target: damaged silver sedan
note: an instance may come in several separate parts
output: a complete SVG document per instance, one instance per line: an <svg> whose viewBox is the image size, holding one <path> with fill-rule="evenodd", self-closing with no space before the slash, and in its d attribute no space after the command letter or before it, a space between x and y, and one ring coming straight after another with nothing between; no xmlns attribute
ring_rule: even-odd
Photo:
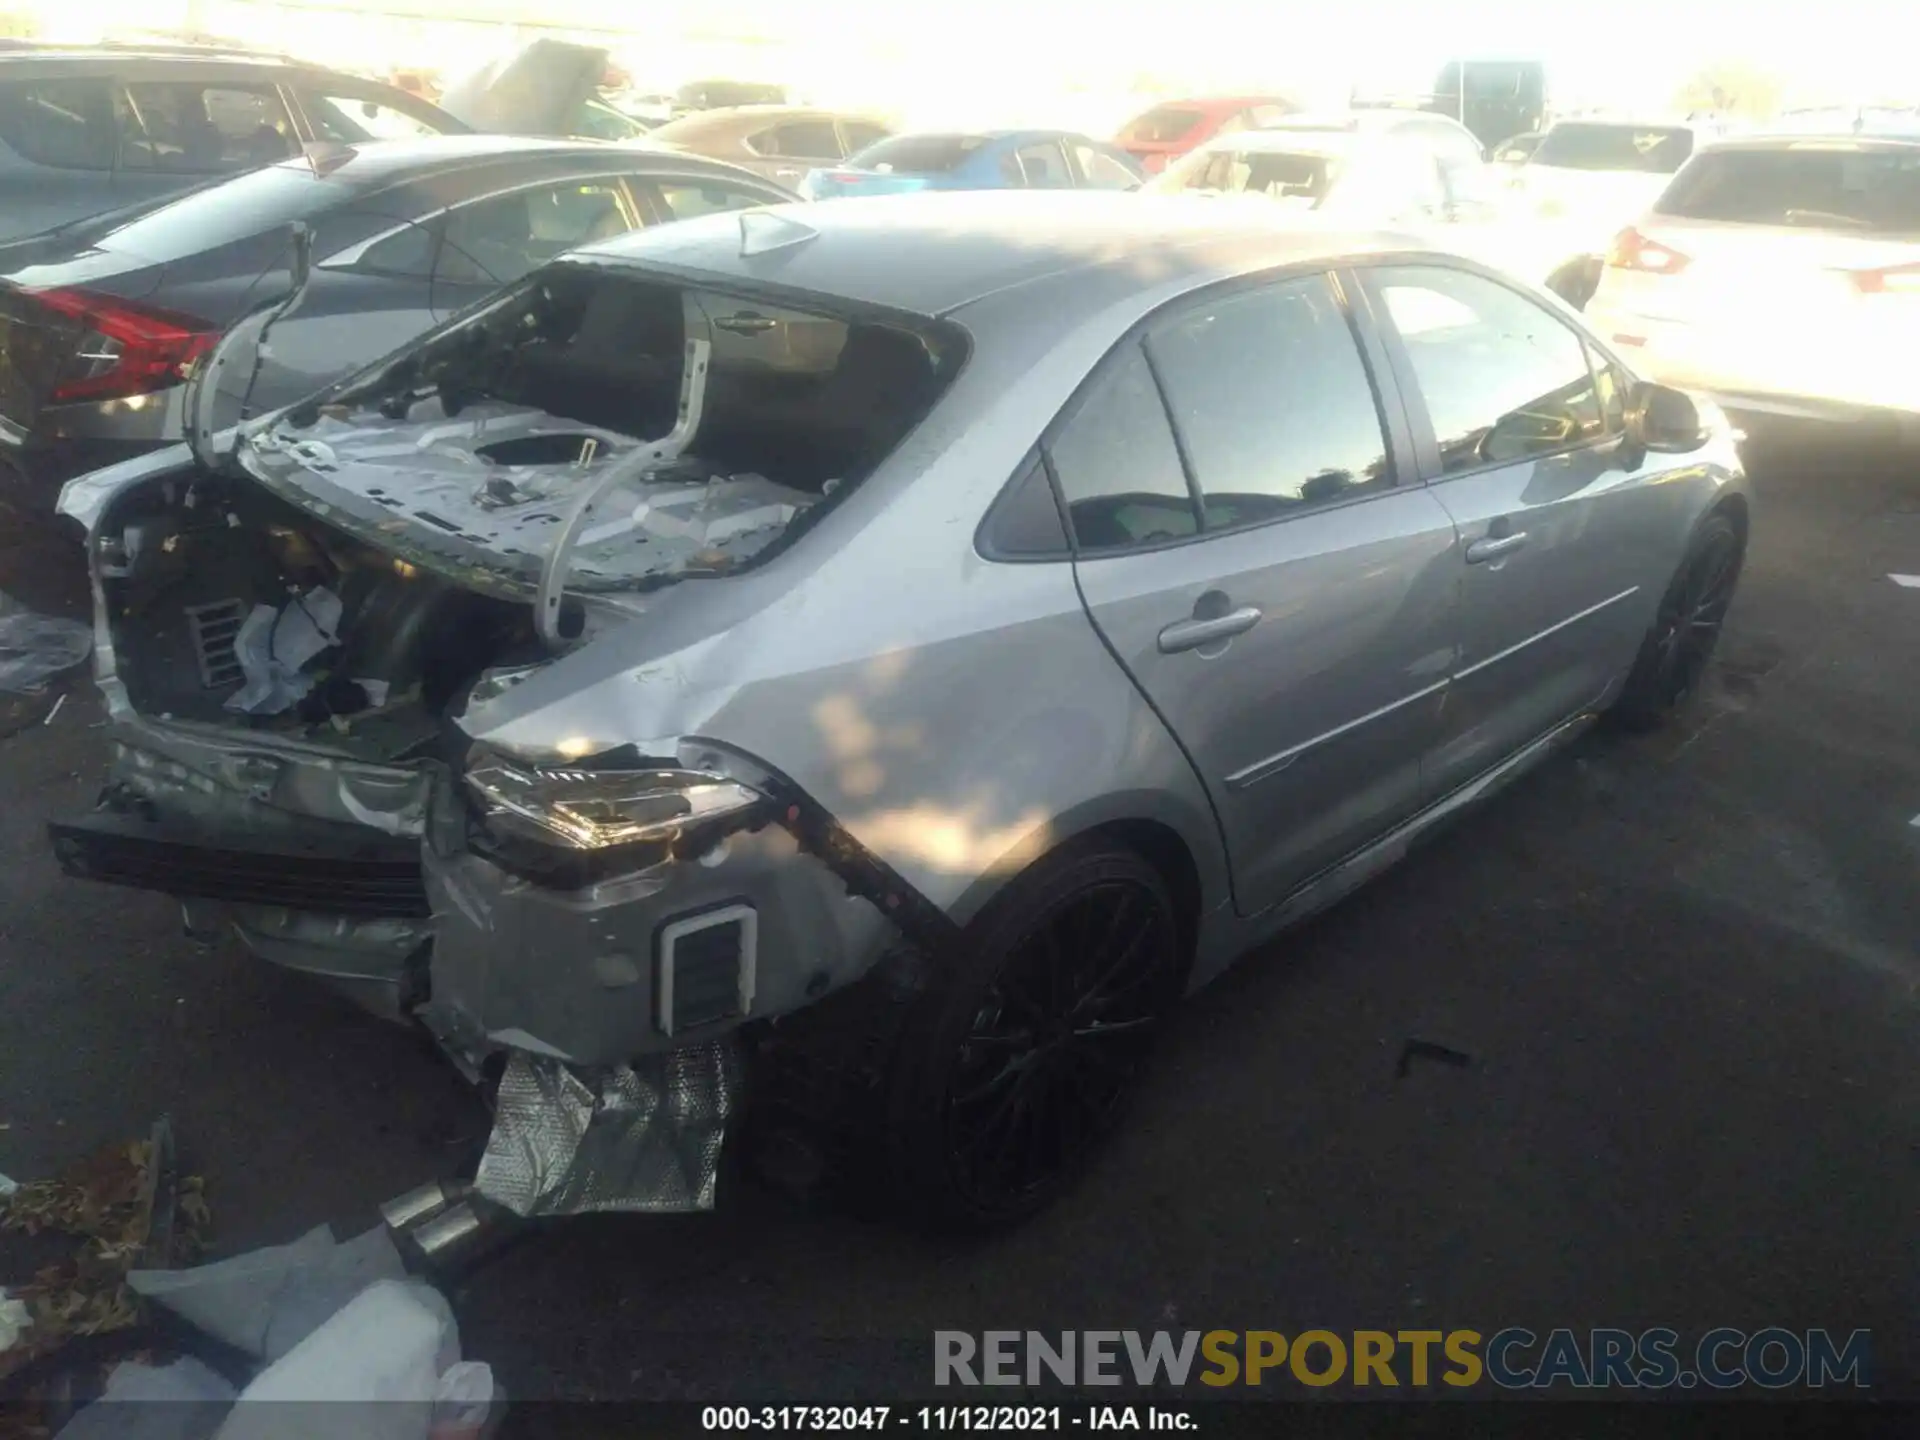
<svg viewBox="0 0 1920 1440"><path fill-rule="evenodd" d="M188 921L426 1027L467 1074L493 1087L498 1118L477 1188L520 1214L708 1206L722 1142L738 1125L745 1077L770 1152L884 1185L922 1211L972 1226L1018 1218L1054 1196L1112 1124L1170 1003L1277 928L1353 889L1430 827L1547 754L1605 709L1652 721L1694 689L1737 579L1748 508L1732 435L1713 408L1641 382L1552 302L1470 263L1379 238L1293 230L1179 200L1014 194L899 198L715 216L578 252L311 401L73 483L61 504L88 529L114 765L97 810L51 830L68 873L179 896ZM195 385L232 387L271 314L229 337Z"/></svg>

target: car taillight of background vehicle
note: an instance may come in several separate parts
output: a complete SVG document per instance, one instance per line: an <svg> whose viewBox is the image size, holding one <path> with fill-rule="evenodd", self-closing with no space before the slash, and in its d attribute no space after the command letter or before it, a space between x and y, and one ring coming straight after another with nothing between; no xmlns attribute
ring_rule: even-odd
<svg viewBox="0 0 1920 1440"><path fill-rule="evenodd" d="M124 399L164 390L182 382L198 359L212 349L221 334L217 328L196 317L81 290L63 289L37 292L35 299L44 307L79 323L85 330L66 369L49 394L52 404Z"/></svg>
<svg viewBox="0 0 1920 1440"><path fill-rule="evenodd" d="M1690 263L1689 257L1648 238L1631 226L1619 232L1607 254L1605 263L1610 267L1655 274L1676 274Z"/></svg>
<svg viewBox="0 0 1920 1440"><path fill-rule="evenodd" d="M1897 294L1920 295L1920 262L1885 268L1850 272L1849 278L1861 294Z"/></svg>

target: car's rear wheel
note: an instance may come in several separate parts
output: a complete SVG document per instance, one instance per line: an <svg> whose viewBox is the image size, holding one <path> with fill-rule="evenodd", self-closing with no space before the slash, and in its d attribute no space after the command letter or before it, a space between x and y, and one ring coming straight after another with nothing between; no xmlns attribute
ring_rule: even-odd
<svg viewBox="0 0 1920 1440"><path fill-rule="evenodd" d="M1717 643L1737 585L1744 558L1744 538L1736 522L1725 513L1713 513L1700 525L1665 595L1612 714L1629 728L1651 729L1685 706L1696 693Z"/></svg>
<svg viewBox="0 0 1920 1440"><path fill-rule="evenodd" d="M1072 845L1042 861L1000 895L972 928L952 965L930 974L893 1050L883 1141L904 1199L921 1217L951 1228L982 1229L1017 1221L1047 1205L1079 1173L1124 1109L1184 973L1175 907L1162 876L1135 853L1111 843Z"/></svg>

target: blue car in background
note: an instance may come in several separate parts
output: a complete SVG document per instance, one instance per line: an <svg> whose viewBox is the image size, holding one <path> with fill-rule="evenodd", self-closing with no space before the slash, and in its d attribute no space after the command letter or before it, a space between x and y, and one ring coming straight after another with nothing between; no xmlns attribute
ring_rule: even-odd
<svg viewBox="0 0 1920 1440"><path fill-rule="evenodd" d="M1128 190L1138 187L1145 177L1140 165L1122 150L1080 134L1050 130L1008 130L970 133L911 133L883 139L850 156L842 165L809 171L800 190L810 200L931 190L965 190L1017 188Z"/></svg>

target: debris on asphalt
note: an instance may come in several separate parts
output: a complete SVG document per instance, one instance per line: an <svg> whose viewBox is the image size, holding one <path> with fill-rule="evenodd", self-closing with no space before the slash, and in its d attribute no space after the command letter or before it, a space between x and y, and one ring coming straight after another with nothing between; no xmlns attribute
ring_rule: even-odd
<svg viewBox="0 0 1920 1440"><path fill-rule="evenodd" d="M130 1289L191 1323L196 1329L250 1355L272 1362L287 1354L369 1285L380 1280L405 1278L405 1266L385 1227L377 1227L342 1245L324 1224L287 1245L264 1248L190 1269L133 1271L128 1277Z"/></svg>
<svg viewBox="0 0 1920 1440"><path fill-rule="evenodd" d="M134 1359L121 1362L110 1372L103 1393L58 1431L56 1440L201 1440L214 1434L239 1394L227 1380L193 1357L183 1356L161 1366Z"/></svg>
<svg viewBox="0 0 1920 1440"><path fill-rule="evenodd" d="M27 694L38 690L56 675L86 660L92 649L92 627L85 622L45 616L27 609L0 593L0 691Z"/></svg>
<svg viewBox="0 0 1920 1440"><path fill-rule="evenodd" d="M176 1178L170 1125L162 1119L146 1140L107 1147L51 1180L20 1182L0 1198L0 1229L29 1235L64 1234L81 1241L69 1257L38 1270L29 1281L11 1285L11 1293L24 1304L32 1323L24 1341L0 1350L0 1381L49 1356L75 1338L102 1335L132 1327L140 1317L136 1298L127 1285L128 1272L139 1266L167 1266L197 1255L208 1216L198 1177Z"/></svg>
<svg viewBox="0 0 1920 1440"><path fill-rule="evenodd" d="M20 1341L32 1324L32 1317L25 1302L17 1298L6 1288L0 1286L0 1355L12 1350Z"/></svg>
<svg viewBox="0 0 1920 1440"><path fill-rule="evenodd" d="M45 725L51 725L66 701L67 697L63 692L56 700L41 723Z"/></svg>
<svg viewBox="0 0 1920 1440"><path fill-rule="evenodd" d="M1473 1063L1472 1056L1462 1051L1440 1044L1415 1038L1409 1038L1404 1042L1396 1067L1396 1078L1406 1079L1415 1060L1428 1060L1458 1068L1469 1068Z"/></svg>

